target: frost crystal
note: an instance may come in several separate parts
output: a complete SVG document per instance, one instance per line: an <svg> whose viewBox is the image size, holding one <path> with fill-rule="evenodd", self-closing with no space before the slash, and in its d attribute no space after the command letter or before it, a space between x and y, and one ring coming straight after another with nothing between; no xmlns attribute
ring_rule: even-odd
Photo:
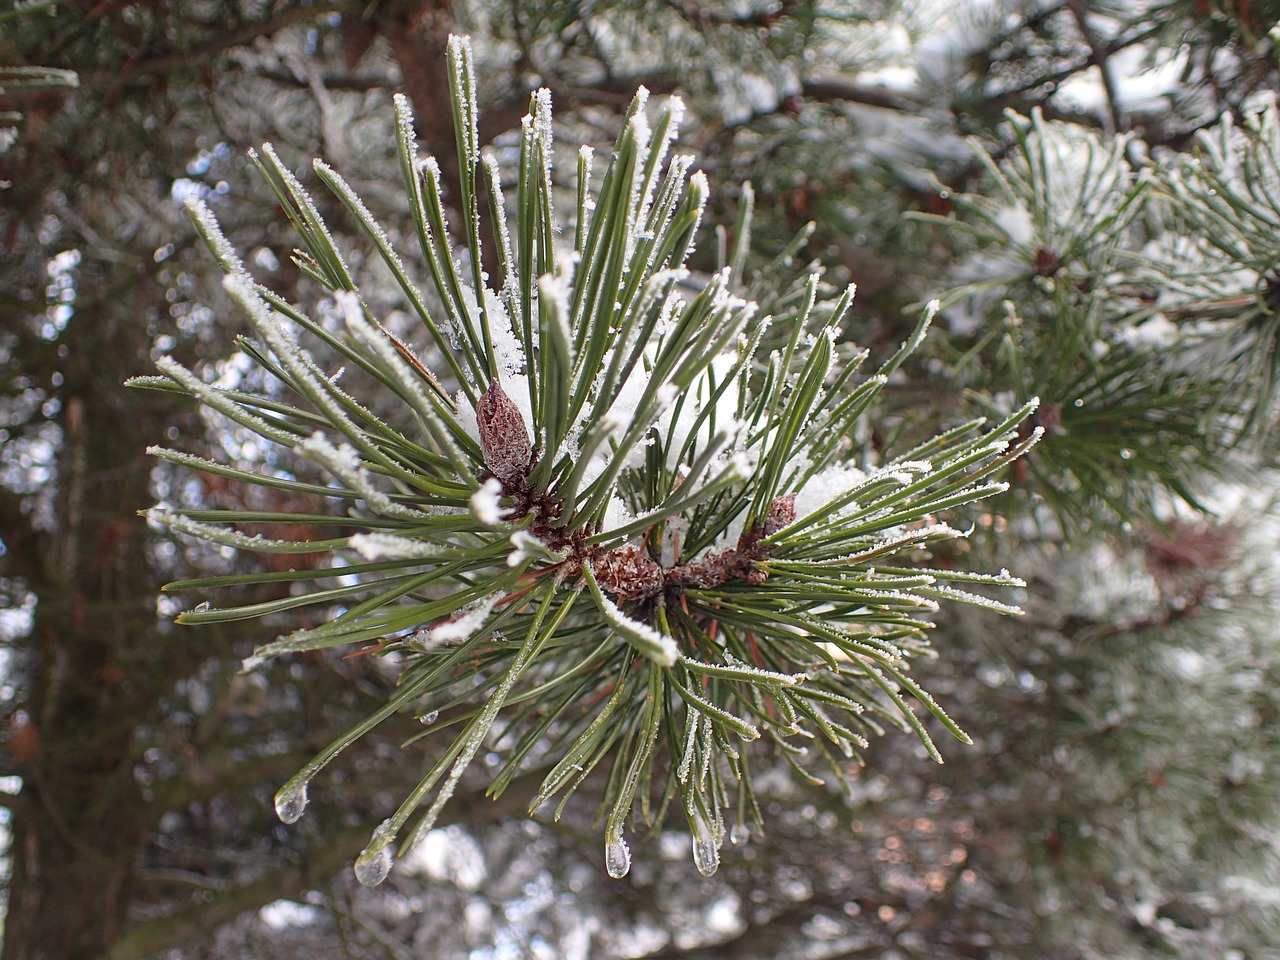
<svg viewBox="0 0 1280 960"><path fill-rule="evenodd" d="M370 510L385 515L405 517L423 517L423 512L391 501L388 495L375 487L371 476L362 465L358 454L350 445L343 443L335 447L322 433L316 432L301 444L299 450L321 464L340 481L363 499Z"/></svg>
<svg viewBox="0 0 1280 960"><path fill-rule="evenodd" d="M295 436L268 423L265 419L252 413L217 388L206 383L185 367L169 356L162 356L156 362L157 368L168 377L181 386L190 394L212 409L266 438L285 445L290 445L297 440Z"/></svg>
<svg viewBox="0 0 1280 960"><path fill-rule="evenodd" d="M649 657L664 666L672 666L678 657L678 648L674 639L659 632L649 625L628 616L606 597L600 597L599 601L602 610L612 626L625 638Z"/></svg>
<svg viewBox="0 0 1280 960"><path fill-rule="evenodd" d="M177 532L225 546L257 552L269 552L273 550L288 551L296 546L295 542L268 539L258 535L251 536L232 529L194 520L182 514L173 512L163 507L149 508L145 513L147 519Z"/></svg>
<svg viewBox="0 0 1280 960"><path fill-rule="evenodd" d="M189 213L197 225L199 231L212 250L216 260L226 273L245 273L245 268L234 247L226 238L218 221L204 200L194 197L189 199L186 204Z"/></svg>
<svg viewBox="0 0 1280 960"><path fill-rule="evenodd" d="M464 608L461 614L436 626L419 631L410 638L413 643L423 648L431 648L444 643L468 639L477 633L488 619L495 606L505 595L503 591L495 591Z"/></svg>
<svg viewBox="0 0 1280 960"><path fill-rule="evenodd" d="M437 558L441 554L426 544L410 538L376 532L355 534L349 538L348 545L364 559L370 561L393 559Z"/></svg>
<svg viewBox="0 0 1280 960"><path fill-rule="evenodd" d="M500 499L502 492L502 484L496 477L490 477L473 493L470 499L470 504L473 514L479 522L489 525L496 525L501 522L505 512L501 506Z"/></svg>

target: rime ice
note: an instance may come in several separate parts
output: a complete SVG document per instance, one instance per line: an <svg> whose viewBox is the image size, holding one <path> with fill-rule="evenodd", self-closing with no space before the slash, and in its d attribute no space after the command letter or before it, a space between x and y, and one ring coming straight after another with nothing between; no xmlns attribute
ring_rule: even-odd
<svg viewBox="0 0 1280 960"><path fill-rule="evenodd" d="M472 495L469 502L474 516L480 522L489 525L496 525L501 522L503 515L500 499L502 492L502 485L500 481L491 477L484 482Z"/></svg>

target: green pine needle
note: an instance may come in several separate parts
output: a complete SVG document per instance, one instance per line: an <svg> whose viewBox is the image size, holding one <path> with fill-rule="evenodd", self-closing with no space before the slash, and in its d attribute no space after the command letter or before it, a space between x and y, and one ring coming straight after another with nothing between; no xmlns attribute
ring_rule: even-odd
<svg viewBox="0 0 1280 960"><path fill-rule="evenodd" d="M810 781L805 743L843 777L884 718L913 730L939 760L916 704L962 741L968 739L905 671L927 648L928 615L944 599L1017 611L974 590L1021 585L1015 578L929 569L929 548L966 535L955 520L1005 488L995 476L1035 440L1028 403L984 433L978 421L944 433L903 457L869 461L854 442L878 393L926 333L932 306L906 344L872 377L856 378L865 354L840 341L837 328L853 290L829 301L816 275L781 296L790 318L771 336L756 303L737 294L745 249L733 250L731 268L701 279L686 267L709 188L688 157L670 156L683 108L672 98L651 123L643 90L635 99L602 175L581 151L573 230L562 231L556 214L549 96L534 96L510 195L477 140L474 69L466 39L450 41L465 253L453 250L437 163L419 160L407 102L396 100L400 171L419 249L405 260L345 179L320 162L314 171L373 246L417 325L398 336L367 305L355 273L307 191L267 145L253 158L302 240L295 262L329 293L310 313L253 281L205 206L193 205L193 218L226 275L225 287L255 331L241 352L267 375L262 393L213 385L169 358L138 386L178 389L265 441L262 463L240 466L155 448L162 460L292 497L329 500L333 511L152 509L149 520L178 534L247 553L307 556L306 567L183 581L173 589L212 590L286 581L297 589L283 600L196 608L179 619L194 624L264 616L297 624L250 657L246 670L282 654L344 646L398 658L403 677L386 705L328 746L278 793L277 808L286 823L303 814L309 782L339 753L393 713L450 711L451 723L423 733L453 740L356 861L357 877L372 884L431 827L472 758L483 748L503 758L490 790L496 795L534 763L547 770L533 807L566 801L595 770L603 776L607 870L621 877L631 862L623 832L638 819L656 825L675 796L687 814L698 869L714 873L729 811L757 818L747 756L775 750ZM482 243L495 239L500 288L487 288ZM320 357L335 358L359 374L349 391ZM293 539L299 525L331 530L326 539ZM750 191L735 235L750 232ZM481 192L491 220L481 230Z"/></svg>

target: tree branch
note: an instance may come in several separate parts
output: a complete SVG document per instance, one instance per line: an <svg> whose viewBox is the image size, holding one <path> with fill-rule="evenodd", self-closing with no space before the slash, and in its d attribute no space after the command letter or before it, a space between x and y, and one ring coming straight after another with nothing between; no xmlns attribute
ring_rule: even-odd
<svg viewBox="0 0 1280 960"><path fill-rule="evenodd" d="M1126 128L1124 113L1117 88L1110 67L1108 45L1102 43L1088 21L1088 10L1084 0L1070 0L1069 6L1082 38L1090 49L1089 63L1098 67L1108 106L1108 116L1112 128L1106 132L1113 134Z"/></svg>
<svg viewBox="0 0 1280 960"><path fill-rule="evenodd" d="M919 109L920 105L880 85L870 86L844 80L828 79L826 80L805 80L802 86L802 96L808 99L828 101L838 100L902 112L913 112Z"/></svg>
<svg viewBox="0 0 1280 960"><path fill-rule="evenodd" d="M115 71L104 71L87 75L82 78L85 86L92 86L104 91L114 91L139 79L167 75L177 70L206 64L228 50L249 44L262 37L267 37L295 24L341 10L341 5L334 3L315 3L307 5L278 5L276 13L271 19L249 23L229 31L213 33L213 39L201 46L185 50L175 50L142 59L128 61Z"/></svg>
<svg viewBox="0 0 1280 960"><path fill-rule="evenodd" d="M50 581L46 554L42 547L44 541L31 523L31 515L21 510L24 497L4 487L0 487L0 537L6 548L3 556L0 560L0 570L8 576L17 576L26 580L28 588L38 592L38 588Z"/></svg>
<svg viewBox="0 0 1280 960"><path fill-rule="evenodd" d="M247 911L257 909L276 900L300 897L308 890L327 881L366 841L375 824L371 822L343 830L310 849L304 862L286 866L245 885L213 895L208 901L166 917L134 925L98 960L141 960L190 942Z"/></svg>

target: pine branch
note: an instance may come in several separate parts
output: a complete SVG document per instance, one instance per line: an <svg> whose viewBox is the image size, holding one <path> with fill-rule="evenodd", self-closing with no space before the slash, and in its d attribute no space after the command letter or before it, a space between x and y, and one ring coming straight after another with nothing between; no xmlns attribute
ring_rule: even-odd
<svg viewBox="0 0 1280 960"><path fill-rule="evenodd" d="M1106 96L1110 122L1110 133L1115 133L1127 129L1127 121L1121 104L1110 61L1111 53L1102 42L1088 20L1089 12L1087 4L1082 0L1070 0L1068 5L1081 35L1090 50L1090 63L1098 68Z"/></svg>
<svg viewBox="0 0 1280 960"><path fill-rule="evenodd" d="M585 147L571 230L559 226L549 93L533 96L512 185L482 149L470 44L452 37L447 64L465 257L454 253L438 161L420 159L408 100L397 98L398 155L420 255L431 280L431 298L420 292L399 252L346 181L320 160L314 171L362 230L417 322L423 345L412 349L373 317L357 276L307 190L267 144L253 159L303 240L294 263L327 293L315 316L252 280L206 208L193 207L194 222L227 275L224 285L258 337L242 349L281 386L273 396L219 388L168 358L137 386L183 391L278 448L308 459L332 477L328 487L159 450L168 460L300 494L324 493L358 532L303 540L260 532L295 522L289 512L151 510L148 519L179 534L269 555L335 557L343 578L332 588L306 582L334 577L317 561L290 577L306 588L268 601L192 608L178 622L209 625L262 616L301 617L304 625L255 650L247 670L284 654L358 644L362 653L398 659L402 680L384 705L321 751L276 794L277 813L290 824L304 813L311 781L349 745L397 713L424 717L428 737L445 709L453 740L356 859L356 877L373 885L430 829L479 750L504 755L490 791L500 797L538 754L548 769L529 807L565 803L597 767L605 774L606 868L619 877L630 867L624 828L678 803L689 823L695 864L707 876L717 870L727 808L753 810L744 741L765 740L795 761L807 751L792 738L813 738L835 777L843 777L881 718L915 732L940 760L914 702L962 741L968 739L905 671L927 648L928 615L942 601L972 602L1006 614L1017 610L952 582L997 589L1021 584L1010 575L962 575L923 566L928 545L966 535L945 521L1006 488L993 478L1035 442L1031 401L983 430L977 421L903 455L857 464L852 442L879 391L923 338L935 308L926 309L910 339L874 374L854 386L862 354L837 341L853 290L826 302L819 276L777 283L790 312L775 334L728 269L695 281L686 268L709 189L690 157L669 156L684 110L674 98L651 117L644 89L633 100L605 171L597 181ZM378 391L359 397L340 385L316 350L360 371ZM179 585L202 589L255 583L252 573ZM498 246L492 275L484 270L486 244Z"/></svg>
<svg viewBox="0 0 1280 960"><path fill-rule="evenodd" d="M211 892L201 903L166 917L136 923L114 942L100 960L141 960L197 940L212 930L244 913L280 899L299 899L309 890L327 882L349 856L349 850L370 830L366 824L345 828L309 850L306 859L300 864L291 863L268 873L246 885Z"/></svg>
<svg viewBox="0 0 1280 960"><path fill-rule="evenodd" d="M187 69L195 65L208 65L228 50L248 45L259 39L271 36L298 23L316 20L341 9L341 4L314 3L303 6L286 5L274 10L268 19L245 23L229 30L223 26L216 29L212 38L198 46L185 49L160 52L145 56L135 56L116 70L88 74L84 78L86 84L103 91L109 96L113 92L147 78L167 75L179 69Z"/></svg>

